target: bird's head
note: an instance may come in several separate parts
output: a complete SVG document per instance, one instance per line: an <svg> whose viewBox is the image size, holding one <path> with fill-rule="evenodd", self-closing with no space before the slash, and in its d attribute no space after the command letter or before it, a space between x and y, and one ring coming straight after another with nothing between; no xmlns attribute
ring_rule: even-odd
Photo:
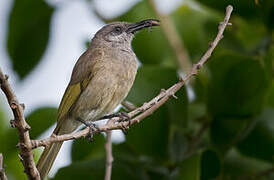
<svg viewBox="0 0 274 180"><path fill-rule="evenodd" d="M103 41L104 44L118 45L121 44L130 45L135 33L144 28L160 25L158 20L152 19L148 19L136 23L120 22L114 22L106 25L99 30L95 35L96 42L97 41Z"/></svg>

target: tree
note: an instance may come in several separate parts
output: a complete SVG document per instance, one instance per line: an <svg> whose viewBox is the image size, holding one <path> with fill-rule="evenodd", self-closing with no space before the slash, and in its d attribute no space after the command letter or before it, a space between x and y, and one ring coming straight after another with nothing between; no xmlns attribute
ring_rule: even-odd
<svg viewBox="0 0 274 180"><path fill-rule="evenodd" d="M113 153L114 157L112 179L242 179L246 178L261 179L269 179L273 176L274 135L273 122L274 109L273 52L273 25L271 18L274 12L274 3L270 0L252 2L245 0L240 2L211 0L207 1L199 0L200 11L185 3L167 16L160 13L154 5L153 1L143 1L139 2L121 16L110 19L104 18L94 7L93 10L102 21L109 22L118 20L133 22L147 18L160 18L162 23L162 30L156 30L152 33L140 32L133 43L133 48L142 64L138 72L136 80L127 100L139 107L153 98L163 89L167 89L178 81L178 70L186 74L190 69L185 68L189 64L196 63L208 47L208 43L215 38L218 24L223 20L223 11L230 2L234 7L235 13L230 21L234 27L226 29L225 37L218 45L206 67L202 68L195 78L187 85L193 90L189 91L184 88L165 97L173 97L143 121L131 127L125 136L126 140L119 144L113 144ZM13 69L22 80L34 69L41 58L47 46L52 13L56 10L42 0L15 0L10 14L7 47L13 65ZM72 163L66 167L59 169L53 179L87 179L92 177L96 179L103 179L105 174L105 137L101 134L97 134L92 143L84 139L74 140L71 150ZM26 178L18 158L18 150L14 148L18 140L15 130L1 125L0 138L1 145L0 150L4 157L5 171L9 177L20 179ZM31 127L30 136L35 139L56 121L56 107L42 107L35 110L26 117L26 121ZM4 124L8 121L5 110L0 112L0 121ZM194 99L190 99L189 93L194 93ZM35 160L39 153L34 150ZM159 94L165 94L168 90Z"/></svg>

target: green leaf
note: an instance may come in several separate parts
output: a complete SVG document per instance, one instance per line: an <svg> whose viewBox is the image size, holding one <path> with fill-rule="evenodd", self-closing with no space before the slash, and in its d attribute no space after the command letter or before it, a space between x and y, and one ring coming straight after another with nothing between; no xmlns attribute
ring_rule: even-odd
<svg viewBox="0 0 274 180"><path fill-rule="evenodd" d="M177 69L160 66L150 65L144 65L139 68L137 74L135 81L131 90L127 98L130 102L132 102L137 105L141 105L145 102L150 100L154 97L159 93L160 93L161 89L166 89L178 81L178 78L176 70ZM177 93L181 93L183 92L179 92Z"/></svg>
<svg viewBox="0 0 274 180"><path fill-rule="evenodd" d="M134 127L129 130L126 136L126 142L129 146L132 149L140 155L144 155L149 156L152 158L161 159L166 159L168 155L168 144L169 126L167 114L167 110L162 107L162 108L158 109L153 115L148 117L143 121L139 124L135 125Z"/></svg>
<svg viewBox="0 0 274 180"><path fill-rule="evenodd" d="M41 107L43 108L39 108L34 111L29 115L26 117L26 121L28 122L31 127L30 133L31 137L31 138L35 138L42 134L42 133L55 123L57 119L57 109L52 107Z"/></svg>
<svg viewBox="0 0 274 180"><path fill-rule="evenodd" d="M104 179L105 173L105 159L98 159L98 160L75 162L68 166L63 168L59 169L57 173L53 179L55 180L64 179L68 180L81 179L90 179L92 176L92 179ZM124 161L118 160L120 159L115 159L114 163L113 161L113 166L111 179L114 180L129 179L136 180L143 179L147 179L145 174L143 170L138 167L135 166Z"/></svg>
<svg viewBox="0 0 274 180"><path fill-rule="evenodd" d="M274 109L266 108L263 114L259 117L258 118L258 123L256 126L246 139L243 140L238 146L238 148L244 155L268 161L273 163L274 161L274 123L273 119L274 115Z"/></svg>
<svg viewBox="0 0 274 180"><path fill-rule="evenodd" d="M234 149L228 153L224 160L223 165L223 169L222 176L224 180L230 180L234 179L238 180L245 179L254 179L254 176L272 167L274 165L254 158L250 158L242 155ZM265 175L257 178L255 179L262 180L267 180L274 179L269 176ZM272 172L272 176L273 178L273 174Z"/></svg>
<svg viewBox="0 0 274 180"><path fill-rule="evenodd" d="M226 117L220 118L220 117L213 120L210 127L210 136L212 144L219 150L222 152L224 152L235 145L246 136L246 131L253 127L253 122L248 118L232 118Z"/></svg>
<svg viewBox="0 0 274 180"><path fill-rule="evenodd" d="M222 14L225 10L226 6L230 5L229 4L233 6L234 8L233 14L236 14L246 19L251 20L254 22L254 20L259 20L259 21L263 20L263 22L270 28L274 28L273 23L271 18L273 18L274 10L274 2L271 0L265 0L261 1L251 0L253 1L247 0L240 0L242 1L232 0L221 1L217 0L198 0L199 2L217 10L222 12Z"/></svg>
<svg viewBox="0 0 274 180"><path fill-rule="evenodd" d="M53 180L59 180L64 179L68 180L83 179L88 179L92 177L94 179L104 179L104 167L105 163L104 159L101 159L97 160L87 161L79 162L75 162L70 165L59 169Z"/></svg>
<svg viewBox="0 0 274 180"><path fill-rule="evenodd" d="M269 90L269 95L268 93L267 101L268 105L272 107L273 109L274 107L274 80L272 80L271 86Z"/></svg>
<svg viewBox="0 0 274 180"><path fill-rule="evenodd" d="M218 155L215 151L211 150L207 150L202 153L201 162L201 180L205 180L218 179L217 177L220 175L221 169L221 163L220 159Z"/></svg>
<svg viewBox="0 0 274 180"><path fill-rule="evenodd" d="M13 64L13 69L18 73L20 78L24 78L35 66L39 61L43 54L47 46L48 41L49 37L49 33L51 17L54 9L42 0L15 0L10 14L9 23L8 35L7 48Z"/></svg>
<svg viewBox="0 0 274 180"><path fill-rule="evenodd" d="M200 152L193 155L189 158L183 161L175 171L172 175L172 180L185 180L183 179L190 180L200 180L201 172L201 154Z"/></svg>
<svg viewBox="0 0 274 180"><path fill-rule="evenodd" d="M175 131L171 133L171 136L169 142L169 149L170 159L175 163L181 162L185 157L185 153L187 152L188 144L188 140L185 136L183 132L179 130L175 130Z"/></svg>
<svg viewBox="0 0 274 180"><path fill-rule="evenodd" d="M152 115L148 117L143 121L132 129L132 131L130 130L126 137L128 143L130 147L140 154L151 156L157 158L165 159L168 154L168 143L169 129L170 123L180 129L184 127L186 123L187 111L187 101L186 94L185 90L181 90L176 94L180 98L176 99L170 99L169 102L159 109ZM128 100L133 103L139 105L143 103L148 101L159 93L162 88L166 89L175 83L177 80L176 70L170 68L158 66L154 66L144 65L139 70L135 81L130 93L129 92ZM144 138L147 141L143 141Z"/></svg>
<svg viewBox="0 0 274 180"><path fill-rule="evenodd" d="M188 5L184 5L182 6L181 6L172 13L171 16L174 22L176 28L181 38L181 40L186 48L191 58L191 59L195 60L201 57L202 53L206 49L208 45L208 40L207 42L205 31L203 30L203 26L207 19L212 19L212 16L208 13L202 12L194 9L190 6Z"/></svg>
<svg viewBox="0 0 274 180"><path fill-rule="evenodd" d="M178 78L177 73L175 69L161 66L144 65L139 69L133 86L127 98L131 102L137 105L142 105L142 103L147 102L153 98L163 89L167 89L177 82ZM184 128L187 124L187 108L188 100L185 88L183 88L177 92L176 95L179 99L170 99L164 106L167 110L167 114L170 121L179 128Z"/></svg>
<svg viewBox="0 0 274 180"><path fill-rule="evenodd" d="M212 58L212 61L209 63L211 72L212 79L210 81L208 87L208 100L207 107L210 114L215 117L217 116L242 117L252 116L256 115L260 113L263 107L263 102L266 95L268 84L265 71L262 66L258 60L247 56L243 56L233 53L226 52L224 53L220 53Z"/></svg>
<svg viewBox="0 0 274 180"><path fill-rule="evenodd" d="M81 161L91 159L101 158L105 156L105 148L104 150L105 139L103 135L104 134L96 134L95 136L94 134L94 138L93 142L91 142L84 138L78 139L74 141L73 142L71 152L72 161L74 162L77 161Z"/></svg>

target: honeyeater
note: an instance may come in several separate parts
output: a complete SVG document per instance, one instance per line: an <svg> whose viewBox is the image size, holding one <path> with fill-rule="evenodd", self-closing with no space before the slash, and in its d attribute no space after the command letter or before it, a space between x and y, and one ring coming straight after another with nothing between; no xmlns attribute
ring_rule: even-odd
<svg viewBox="0 0 274 180"><path fill-rule="evenodd" d="M127 95L133 84L137 70L137 58L131 47L131 42L136 32L144 28L159 25L159 20L148 19L136 23L120 22L116 22L108 24L103 27L96 33L91 42L89 47L80 57L74 67L73 70L70 81L66 89L58 110L57 121L57 125L53 132L54 135L60 135L70 133L77 129L81 124L81 122L93 122L110 113L122 102ZM51 143L47 148L45 148L37 164L38 171L40 172L41 179L45 178L53 164L56 157L63 143L63 142Z"/></svg>

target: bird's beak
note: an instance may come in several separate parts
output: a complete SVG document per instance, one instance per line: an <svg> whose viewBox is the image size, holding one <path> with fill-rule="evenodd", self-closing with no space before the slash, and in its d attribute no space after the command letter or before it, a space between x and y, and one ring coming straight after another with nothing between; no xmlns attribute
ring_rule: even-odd
<svg viewBox="0 0 274 180"><path fill-rule="evenodd" d="M130 33L134 33L142 29L147 27L158 26L160 25L160 21L156 19L146 19L148 20L143 20L139 22L135 23L129 25L127 31L125 32Z"/></svg>

